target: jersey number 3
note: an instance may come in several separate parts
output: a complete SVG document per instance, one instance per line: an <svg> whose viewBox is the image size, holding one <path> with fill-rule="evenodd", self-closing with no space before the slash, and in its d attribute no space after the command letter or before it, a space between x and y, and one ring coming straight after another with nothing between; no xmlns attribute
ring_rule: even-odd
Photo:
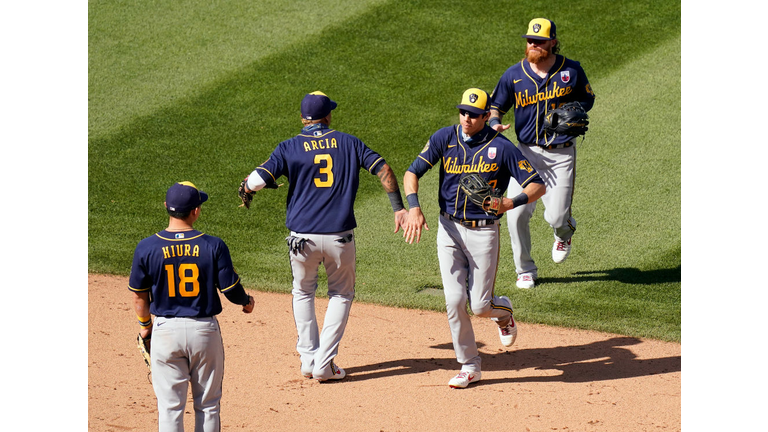
<svg viewBox="0 0 768 432"><path fill-rule="evenodd" d="M333 184L334 178L332 170L333 166L333 162L332 158L330 154L316 154L314 158L314 164L320 165L319 172L322 176L326 176L324 180L320 178L316 177L313 179L316 187L320 188L324 188L331 187Z"/></svg>
<svg viewBox="0 0 768 432"><path fill-rule="evenodd" d="M178 272L179 281L178 290L179 294L183 297L196 297L200 291L199 280L198 282L199 270L196 263L185 263L179 265ZM175 276L176 272L173 264L167 264L165 268L167 275L169 297L176 297L176 280Z"/></svg>

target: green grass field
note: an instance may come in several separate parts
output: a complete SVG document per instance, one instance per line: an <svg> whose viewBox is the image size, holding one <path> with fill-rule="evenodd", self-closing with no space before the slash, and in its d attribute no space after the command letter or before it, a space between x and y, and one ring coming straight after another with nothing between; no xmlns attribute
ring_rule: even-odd
<svg viewBox="0 0 768 432"><path fill-rule="evenodd" d="M166 1L143 3L89 1L88 271L127 275L137 241L164 228L168 220L162 205L166 188L176 181L189 180L211 195L197 228L226 240L246 288L289 293L291 280L284 239L285 189L260 191L250 212L238 207L236 189L241 179L267 158L276 144L300 131L299 102L305 93L321 89L339 103L332 126L358 136L387 159L400 178L433 131L457 122L456 106L465 88L478 87L491 91L502 73L523 56L525 28L532 17L545 16L557 23L562 53L583 63L597 97L587 138L578 144L578 173L573 212L579 224L572 255L564 264L555 265L549 257L553 237L539 206L531 223L534 249L541 282L533 291L517 290L506 224L502 230L502 261L496 291L512 298L519 321L597 330L680 342L681 338L681 3L657 1L546 2L485 1L481 2L352 0L283 2L273 1L248 2ZM437 229L437 169L422 178L420 198L431 229L419 244L407 245L394 233L389 202L375 176L363 175L357 202L357 301L444 311L435 241Z"/></svg>

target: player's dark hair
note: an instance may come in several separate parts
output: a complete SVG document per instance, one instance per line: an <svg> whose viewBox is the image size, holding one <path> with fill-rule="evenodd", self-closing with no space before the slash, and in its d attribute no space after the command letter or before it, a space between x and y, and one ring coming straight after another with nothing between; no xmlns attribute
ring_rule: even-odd
<svg viewBox="0 0 768 432"><path fill-rule="evenodd" d="M190 215L192 210L185 212L172 211L172 210L166 208L167 212L169 216L178 219L185 219Z"/></svg>
<svg viewBox="0 0 768 432"><path fill-rule="evenodd" d="M560 42L557 38L556 41L551 50L552 54L558 54L560 51Z"/></svg>

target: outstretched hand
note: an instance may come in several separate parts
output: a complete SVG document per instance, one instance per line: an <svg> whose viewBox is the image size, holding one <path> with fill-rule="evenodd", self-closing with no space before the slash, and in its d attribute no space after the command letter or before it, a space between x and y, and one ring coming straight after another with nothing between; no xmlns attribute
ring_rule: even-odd
<svg viewBox="0 0 768 432"><path fill-rule="evenodd" d="M430 230L420 207L414 207L409 210L406 222L405 221L403 236L408 244L412 244L414 240L418 243L420 242L422 227L427 230Z"/></svg>
<svg viewBox="0 0 768 432"><path fill-rule="evenodd" d="M395 226L394 233L397 233L401 227L404 229L408 219L408 210L402 209L394 213L394 218Z"/></svg>

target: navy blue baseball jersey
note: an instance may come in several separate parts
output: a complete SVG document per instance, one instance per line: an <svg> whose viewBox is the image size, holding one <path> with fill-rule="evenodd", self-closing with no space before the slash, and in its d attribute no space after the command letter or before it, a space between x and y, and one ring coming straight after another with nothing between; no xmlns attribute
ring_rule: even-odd
<svg viewBox="0 0 768 432"><path fill-rule="evenodd" d="M229 296L236 293L239 298L247 297L232 264L231 257L227 246L221 239L195 230L179 232L170 232L165 230L140 241L135 250L129 282L129 290L136 292L151 292L150 312L156 316L193 317L210 317L222 312L222 305L218 293L218 289Z"/></svg>
<svg viewBox="0 0 768 432"><path fill-rule="evenodd" d="M464 172L477 172L493 187L505 192L512 176L523 188L531 182L544 183L533 167L525 158L516 146L504 136L486 125L484 129L472 137L469 143L465 142L462 136L460 124L439 129L432 135L424 148L408 169L419 178L443 159L440 168L440 181L439 202L440 210L460 219L499 219L501 215L494 216L486 214L483 209L471 202L459 187L459 180Z"/></svg>
<svg viewBox="0 0 768 432"><path fill-rule="evenodd" d="M359 184L359 169L363 168L375 175L386 163L381 156L367 147L361 140L351 135L331 129L325 124L320 123L303 128L300 134L279 144L266 162L255 169L268 185L274 184L279 177L286 176L289 182L287 201L286 225L290 230L300 233L310 233L319 234L346 231L356 227L354 204Z"/></svg>
<svg viewBox="0 0 768 432"><path fill-rule="evenodd" d="M497 109L503 116L514 107L515 131L520 142L529 144L544 145L549 138L542 130L544 120L546 113L567 102L578 101L587 112L593 107L595 97L585 73L579 62L557 55L555 63L546 78L542 78L532 70L529 62L525 59L509 68L501 77L492 94L491 109ZM551 144L559 144L572 140L570 135L557 136Z"/></svg>

